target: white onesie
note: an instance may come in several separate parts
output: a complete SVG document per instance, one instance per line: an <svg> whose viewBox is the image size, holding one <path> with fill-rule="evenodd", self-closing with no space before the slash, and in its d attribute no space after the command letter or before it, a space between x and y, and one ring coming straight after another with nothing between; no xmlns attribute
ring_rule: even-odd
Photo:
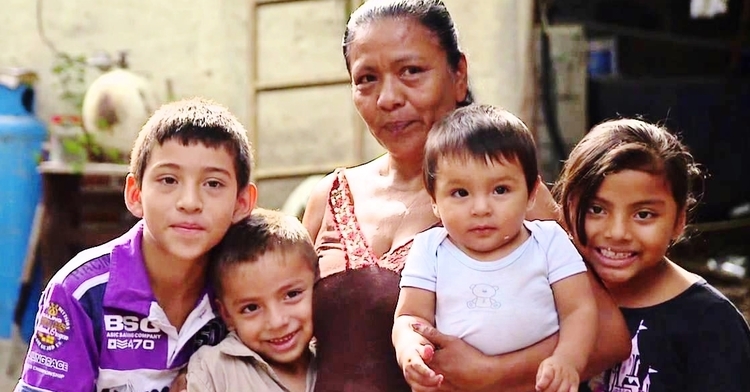
<svg viewBox="0 0 750 392"><path fill-rule="evenodd" d="M440 226L416 235L402 271L400 287L415 287L436 293L436 327L442 333L458 337L487 355L495 355L515 351L536 343L558 331L559 325L551 284L570 276L586 271L584 262L564 230L555 221L527 221L523 223L530 232L530 237L510 254L497 261L478 261L466 255L448 239L446 230Z"/></svg>

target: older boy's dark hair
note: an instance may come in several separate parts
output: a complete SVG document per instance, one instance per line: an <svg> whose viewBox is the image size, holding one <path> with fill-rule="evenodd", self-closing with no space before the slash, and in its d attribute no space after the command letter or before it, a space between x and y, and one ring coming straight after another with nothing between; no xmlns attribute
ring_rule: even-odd
<svg viewBox="0 0 750 392"><path fill-rule="evenodd" d="M619 172L623 170L635 170L655 174L663 174L671 189L672 195L679 210L692 208L697 200L693 192L694 182L702 180L702 173L685 145L665 128L636 119L620 119L606 121L595 126L573 149L553 190L556 200L562 208L566 225L575 235L582 245L586 245L585 219L589 207L607 174Z"/></svg>
<svg viewBox="0 0 750 392"><path fill-rule="evenodd" d="M173 139L186 146L200 143L208 147L217 148L224 147L233 155L238 187L238 191L244 189L250 182L252 159L251 147L245 129L237 119L224 107L212 101L200 98L192 98L165 104L155 111L141 129L135 142L131 154L129 171L134 175L138 187L142 185L144 173L149 161L151 153L155 146L161 146L166 142Z"/></svg>
<svg viewBox="0 0 750 392"><path fill-rule="evenodd" d="M430 196L435 197L435 182L440 158L446 156L467 158L493 161L498 163L517 160L523 170L528 192L533 191L537 183L538 169L535 144L531 133L523 122L508 111L488 105L473 104L455 110L433 126L426 141L423 168L424 184Z"/></svg>
<svg viewBox="0 0 750 392"><path fill-rule="evenodd" d="M210 267L209 274L211 282L217 293L221 294L222 287L221 282L225 272L233 266L257 261L260 257L268 252L281 251L287 254L295 253L308 261L317 281L319 275L318 264L318 258L307 230L296 217L279 211L255 208L250 216L232 225L219 244L210 253Z"/></svg>

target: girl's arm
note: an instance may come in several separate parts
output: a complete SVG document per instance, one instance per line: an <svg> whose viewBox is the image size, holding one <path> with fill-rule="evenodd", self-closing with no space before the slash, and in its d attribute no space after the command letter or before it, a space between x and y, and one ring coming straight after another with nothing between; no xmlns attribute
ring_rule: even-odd
<svg viewBox="0 0 750 392"><path fill-rule="evenodd" d="M434 328L427 326L421 326L416 330L437 347L433 360L427 363L434 371L445 376L446 382L461 390L472 391L489 391L496 390L525 392L535 389L535 376L540 363L554 352L559 335L555 335L530 347L515 352L492 357L486 356L458 338L441 334ZM587 272L597 304L598 322L595 347L581 375L581 379L586 379L601 372L625 359L630 353L630 336L623 318L619 310L608 294L591 272Z"/></svg>
<svg viewBox="0 0 750 392"><path fill-rule="evenodd" d="M603 285L590 268L587 274L596 302L598 323L595 343L586 366L581 376L583 381L599 374L627 358L631 352L631 337L623 316L619 308Z"/></svg>
<svg viewBox="0 0 750 392"><path fill-rule="evenodd" d="M183 375L184 380L183 389L175 389L175 391L192 392L213 392L229 390L233 390L232 385L227 385L229 379L223 369L229 369L227 360L217 360L222 354L214 347L200 349L192 355L186 367L187 371Z"/></svg>
<svg viewBox="0 0 750 392"><path fill-rule="evenodd" d="M187 376L186 378L187 371L187 367L183 367L179 372L176 378L175 378L170 386L169 390L177 392L187 392Z"/></svg>

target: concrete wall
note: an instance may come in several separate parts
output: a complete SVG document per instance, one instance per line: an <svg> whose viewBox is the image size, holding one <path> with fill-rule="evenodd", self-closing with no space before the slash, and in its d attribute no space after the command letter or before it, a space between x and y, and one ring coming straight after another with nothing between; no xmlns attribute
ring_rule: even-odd
<svg viewBox="0 0 750 392"><path fill-rule="evenodd" d="M128 50L132 70L148 75L161 98L166 96L166 80L171 79L176 97L202 95L226 104L243 122L247 122L248 50L248 0L180 0L160 1L138 0L113 0L102 2L79 0L60 1L40 0L43 6L42 20L45 33L61 51L73 54L91 55L96 49L114 53L119 50ZM37 87L38 114L42 119L67 108L58 100L59 90L55 88L56 81L51 74L53 52L44 45L37 31L36 14L36 0L3 0L0 23L0 67L15 66L26 67L36 70L40 77ZM99 72L93 68L89 74L93 77Z"/></svg>
<svg viewBox="0 0 750 392"><path fill-rule="evenodd" d="M501 106L518 115L527 122L533 118L533 85L534 71L532 59L532 40L533 2L529 0L444 0L453 17L458 30L460 43L467 55L469 66L470 82L479 102Z"/></svg>
<svg viewBox="0 0 750 392"><path fill-rule="evenodd" d="M353 165L372 158L384 152L368 134L352 105L348 83L322 87L309 87L278 91L260 91L257 97L257 141L259 173L269 170L276 171L285 167L296 167ZM462 48L467 53L471 86L478 101L503 106L530 121L533 117L533 63L531 58L532 4L530 0L445 0L446 4L454 18ZM346 18L346 0L316 0L288 3L263 5L258 12L258 41L257 76L258 86L337 79L345 81L347 77L341 52L340 44ZM260 205L279 208L285 200L277 196L288 194L304 177L259 180Z"/></svg>
<svg viewBox="0 0 750 392"><path fill-rule="evenodd" d="M379 155L383 151L368 134L352 105L348 84L290 90L265 91L253 96L254 87L346 77L340 46L348 3L355 4L356 0L317 0L262 5L253 21L249 20L251 0L173 0L169 1L121 0L98 2L79 0L58 1L40 0L43 6L42 20L45 33L60 50L73 54L89 55L98 49L112 53L127 49L132 70L148 75L158 95L166 97L166 82L171 79L176 97L199 95L215 99L229 107L251 131L256 144L258 173L300 166L331 166L355 164ZM532 0L445 0L460 33L460 42L469 60L470 83L479 101L503 106L529 121L533 116L531 42ZM35 69L40 75L37 91L38 114L44 120L54 113L70 110L60 101L55 79L51 73L53 53L40 38L36 21L36 0L4 0L0 22L0 66L20 66ZM261 180L261 205L280 208L289 192L304 178ZM251 64L251 27L257 28L255 64ZM89 75L94 78L99 71L92 69Z"/></svg>

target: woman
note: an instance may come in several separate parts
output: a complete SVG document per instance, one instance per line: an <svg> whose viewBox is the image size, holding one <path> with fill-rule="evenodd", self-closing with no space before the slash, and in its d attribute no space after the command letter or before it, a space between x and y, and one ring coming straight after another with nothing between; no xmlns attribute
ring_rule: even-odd
<svg viewBox="0 0 750 392"><path fill-rule="evenodd" d="M344 34L343 52L352 83L353 102L371 133L387 152L384 156L357 167L336 171L321 181L309 199L303 219L320 256L321 281L316 286L314 316L319 368L316 391L410 391L395 360L390 334L399 288L399 274L414 235L438 223L421 179L423 149L427 133L436 121L455 108L473 102L468 83L466 58L458 47L456 32L449 14L441 0L370 0L351 15ZM463 342L430 329L423 331L439 348L429 365L444 376L443 389L482 390L533 390L535 373L539 363L554 350L556 336L517 353L487 358ZM598 338L596 352L587 370L590 375L618 362L629 354L629 337L621 316L601 286L597 286L601 327L610 334ZM542 186L530 219L552 219L556 217L554 203L546 187Z"/></svg>

